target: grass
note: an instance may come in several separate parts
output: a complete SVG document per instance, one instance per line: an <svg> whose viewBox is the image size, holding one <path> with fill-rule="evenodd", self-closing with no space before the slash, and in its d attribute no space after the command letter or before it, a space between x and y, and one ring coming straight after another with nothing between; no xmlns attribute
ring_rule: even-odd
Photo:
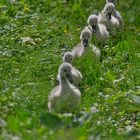
<svg viewBox="0 0 140 140"><path fill-rule="evenodd" d="M110 41L107 48L102 48L102 60L99 64L95 64L91 59L91 56L75 61L74 66L82 72L84 79L81 86L82 96L80 112L71 117L62 115L49 113L47 107L47 99L51 89L55 86L58 67L62 60L63 53L67 50L71 50L79 41L79 36L81 31L86 24L86 21L89 14L97 10L101 10L104 4L104 1L87 0L71 1L59 0L55 1L47 0L38 0L34 1L20 0L19 1L13 0L1 0L0 5L1 14L0 19L0 85L0 139L5 140L24 139L28 140L33 139L65 140L91 140L95 139L108 140L136 140L140 139L140 107L139 103L136 103L132 95L140 96L140 40L140 17L140 2L135 0L125 0L119 1L117 8L124 17L125 27L124 31L118 32L116 36L111 37ZM22 38L28 36L32 37L36 43L36 46L30 43L23 43ZM131 96L125 96L130 91Z"/></svg>

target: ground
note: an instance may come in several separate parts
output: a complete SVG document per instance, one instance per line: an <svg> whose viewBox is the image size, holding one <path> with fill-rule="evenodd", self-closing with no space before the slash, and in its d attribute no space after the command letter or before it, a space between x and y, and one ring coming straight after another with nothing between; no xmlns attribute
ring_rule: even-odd
<svg viewBox="0 0 140 140"><path fill-rule="evenodd" d="M101 62L97 64L91 58L90 54L85 58L74 61L74 66L80 70L83 75L83 80L81 85L82 97L79 111L72 116L49 113L47 106L48 95L53 87L56 85L56 78L59 66L62 61L62 56L65 51L70 50L79 42L80 33L86 24L89 14L101 11L106 0L81 0L77 1L59 0L35 0L0 0L0 6L0 79L0 139L5 140L16 140L20 139L31 140L31 139L38 140L94 140L136 140L140 139L140 102L139 98L140 94L140 20L140 1L136 0L123 0L119 1L117 8L121 13L124 19L125 26L123 31L119 31L116 35L111 36L110 41L106 47L99 46L102 52ZM30 37L28 41L26 37Z"/></svg>

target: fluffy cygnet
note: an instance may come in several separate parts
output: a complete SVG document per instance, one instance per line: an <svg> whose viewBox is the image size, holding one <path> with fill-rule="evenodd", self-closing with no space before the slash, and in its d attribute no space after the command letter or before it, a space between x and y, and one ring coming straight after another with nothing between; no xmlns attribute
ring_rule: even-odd
<svg viewBox="0 0 140 140"><path fill-rule="evenodd" d="M72 64L73 60L74 60L74 56L72 52L68 51L64 53L63 58L63 62L67 62L71 64ZM59 82L60 75L58 72L57 79Z"/></svg>
<svg viewBox="0 0 140 140"><path fill-rule="evenodd" d="M71 72L72 76L71 74L72 81L71 81L68 79L70 83L79 88L79 86L82 80L82 75L80 71L73 67L72 68ZM74 56L72 52L65 52L63 58L63 62L67 62L71 64L72 64L73 60L74 60ZM58 73L57 78L58 81L60 77L60 76Z"/></svg>
<svg viewBox="0 0 140 140"><path fill-rule="evenodd" d="M111 31L117 31L115 30L119 28L119 23L118 19L113 16L113 14L115 10L115 5L113 3L107 2L109 3L105 4L104 9L99 13L98 20L99 25L100 24L104 24L107 28L108 29Z"/></svg>
<svg viewBox="0 0 140 140"><path fill-rule="evenodd" d="M72 52L68 51L64 53L63 58L63 62L67 62L71 64L73 63L74 58L74 54Z"/></svg>
<svg viewBox="0 0 140 140"><path fill-rule="evenodd" d="M82 31L80 37L81 43L74 47L72 51L75 57L80 57L85 55L89 48L90 44L90 42L92 34L89 28L87 27L85 27Z"/></svg>
<svg viewBox="0 0 140 140"><path fill-rule="evenodd" d="M80 82L81 84L82 79L82 75L80 71L73 67L72 68L72 72L71 70L72 75L72 79L73 83L71 83L77 87L79 87ZM73 60L74 60L74 56L72 52L66 52L63 57L63 62L67 62L72 64Z"/></svg>
<svg viewBox="0 0 140 140"><path fill-rule="evenodd" d="M122 27L123 29L124 24L123 19L119 11L115 10L112 14L113 16L119 20L120 27ZM110 2L114 4L115 5L117 5L117 0L106 0L106 3Z"/></svg>
<svg viewBox="0 0 140 140"><path fill-rule="evenodd" d="M107 30L105 25L103 24L99 24L98 21L98 16L94 14L93 14L89 16L87 22L89 26L91 26L93 34L95 34L95 39L101 42L102 43L107 43L107 42L109 38L109 34Z"/></svg>
<svg viewBox="0 0 140 140"><path fill-rule="evenodd" d="M48 107L50 111L52 111L60 113L72 112L76 112L79 107L80 104L81 94L78 88L77 88L71 84L70 83L68 79L71 79L72 81L72 73L71 75L72 65L69 63L65 62L60 65L58 73L59 73L60 77L59 81L59 85L54 88L53 89L50 94L48 98Z"/></svg>

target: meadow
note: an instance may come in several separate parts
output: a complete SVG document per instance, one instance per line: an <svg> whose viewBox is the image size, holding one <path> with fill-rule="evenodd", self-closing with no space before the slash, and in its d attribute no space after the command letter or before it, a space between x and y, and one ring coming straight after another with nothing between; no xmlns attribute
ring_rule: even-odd
<svg viewBox="0 0 140 140"><path fill-rule="evenodd" d="M56 84L56 79L58 68L62 61L62 57L65 51L71 50L80 40L79 38L81 31L87 23L87 19L90 14L102 10L105 0L57 0L1 0L0 3L0 139L3 140L85 140L136 140L140 139L140 0L120 0L116 8L123 16L125 26L124 30L120 31L115 35L111 36L109 43L105 47L97 46L101 48L102 54L101 60L98 64L91 60L91 53L86 57L74 61L74 66L82 72L83 76L83 80L81 86L82 97L79 112L71 116L52 113L48 112L47 102L50 91ZM30 37L34 40L25 41L25 37Z"/></svg>

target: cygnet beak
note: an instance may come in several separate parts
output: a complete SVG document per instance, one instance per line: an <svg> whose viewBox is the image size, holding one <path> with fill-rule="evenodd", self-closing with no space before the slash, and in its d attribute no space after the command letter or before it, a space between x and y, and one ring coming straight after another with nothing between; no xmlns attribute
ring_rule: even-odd
<svg viewBox="0 0 140 140"><path fill-rule="evenodd" d="M111 14L113 13L107 13L106 16L108 20L111 20Z"/></svg>
<svg viewBox="0 0 140 140"><path fill-rule="evenodd" d="M66 75L66 78L70 81L68 82L73 83L73 81L71 76L68 72Z"/></svg>
<svg viewBox="0 0 140 140"><path fill-rule="evenodd" d="M95 33L96 31L96 25L92 25L92 32Z"/></svg>
<svg viewBox="0 0 140 140"><path fill-rule="evenodd" d="M70 63L70 60L68 59L64 60L69 63Z"/></svg>
<svg viewBox="0 0 140 140"><path fill-rule="evenodd" d="M83 42L84 47L88 47L88 40L86 39L84 39Z"/></svg>
<svg viewBox="0 0 140 140"><path fill-rule="evenodd" d="M67 60L68 63L71 63L70 60Z"/></svg>

